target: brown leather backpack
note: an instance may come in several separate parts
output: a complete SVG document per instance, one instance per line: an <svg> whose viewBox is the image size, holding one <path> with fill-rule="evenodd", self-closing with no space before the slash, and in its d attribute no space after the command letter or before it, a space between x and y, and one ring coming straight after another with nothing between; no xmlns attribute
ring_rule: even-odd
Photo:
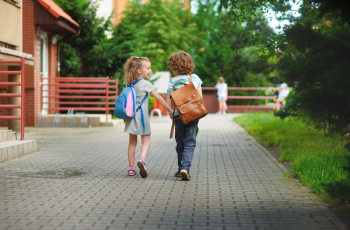
<svg viewBox="0 0 350 230"><path fill-rule="evenodd" d="M205 106L203 101L194 85L192 81L192 73L189 78L189 83L180 82L176 82L176 84L180 83L185 85L180 88L176 90L174 86L174 91L170 95L171 99L174 103L177 111L178 111L179 117L184 125L190 124L197 121L207 115L208 113ZM173 122L170 135L170 138L172 138L174 129L175 120L173 117Z"/></svg>

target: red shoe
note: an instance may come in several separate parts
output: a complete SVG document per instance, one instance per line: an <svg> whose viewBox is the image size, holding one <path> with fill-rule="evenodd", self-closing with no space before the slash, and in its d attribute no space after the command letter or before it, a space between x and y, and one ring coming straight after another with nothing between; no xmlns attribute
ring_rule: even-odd
<svg viewBox="0 0 350 230"><path fill-rule="evenodd" d="M128 176L133 176L137 175L137 171L133 168L132 168L128 170Z"/></svg>

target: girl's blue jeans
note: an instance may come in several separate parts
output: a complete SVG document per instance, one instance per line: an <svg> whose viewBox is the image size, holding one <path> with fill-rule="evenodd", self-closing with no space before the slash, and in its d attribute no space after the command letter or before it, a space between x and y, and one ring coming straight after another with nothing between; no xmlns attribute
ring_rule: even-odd
<svg viewBox="0 0 350 230"><path fill-rule="evenodd" d="M196 145L196 134L198 123L198 121L194 123L186 125L184 125L180 119L176 120L179 116L175 116L175 139L177 143L176 149L178 157L178 169L179 171L183 169L190 170L194 153L194 152Z"/></svg>

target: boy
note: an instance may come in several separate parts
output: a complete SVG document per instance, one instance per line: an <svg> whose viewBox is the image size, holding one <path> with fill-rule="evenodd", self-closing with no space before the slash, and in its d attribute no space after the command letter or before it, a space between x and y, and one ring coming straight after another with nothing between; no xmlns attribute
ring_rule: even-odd
<svg viewBox="0 0 350 230"><path fill-rule="evenodd" d="M174 176L177 177L181 177L185 181L191 180L190 173L189 173L196 145L196 134L198 123L198 121L185 126L179 118L178 113L175 109L175 105L172 100L171 107L175 111L174 115L175 125L175 139L177 144L176 149L178 157L178 170ZM167 93L170 93L184 85L176 82L182 82L189 83L189 78L191 74L192 74L192 81L198 92L201 98L202 96L202 91L201 87L202 83L201 79L196 75L191 73L194 71L195 66L192 59L190 55L183 51L172 54L169 58L167 63L176 76L171 78L168 86Z"/></svg>

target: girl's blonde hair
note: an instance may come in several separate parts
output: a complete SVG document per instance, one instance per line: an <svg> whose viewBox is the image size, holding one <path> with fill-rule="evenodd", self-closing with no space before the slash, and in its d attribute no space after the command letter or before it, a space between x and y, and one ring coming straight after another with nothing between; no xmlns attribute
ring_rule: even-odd
<svg viewBox="0 0 350 230"><path fill-rule="evenodd" d="M181 51L177 53L173 53L168 59L168 61L167 63L173 72L177 72L178 74L182 74L187 75L192 73L195 67L191 56L187 53L183 51Z"/></svg>
<svg viewBox="0 0 350 230"><path fill-rule="evenodd" d="M225 81L223 77L220 77L219 79L219 83L224 83Z"/></svg>
<svg viewBox="0 0 350 230"><path fill-rule="evenodd" d="M147 61L150 62L150 60L146 57L141 57L131 56L126 62L124 69L124 74L125 72L124 78L124 82L128 84L130 84L139 79L140 75L137 71L137 70L142 68L143 66L143 61Z"/></svg>

